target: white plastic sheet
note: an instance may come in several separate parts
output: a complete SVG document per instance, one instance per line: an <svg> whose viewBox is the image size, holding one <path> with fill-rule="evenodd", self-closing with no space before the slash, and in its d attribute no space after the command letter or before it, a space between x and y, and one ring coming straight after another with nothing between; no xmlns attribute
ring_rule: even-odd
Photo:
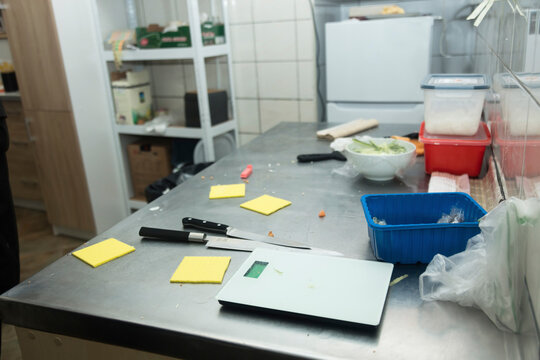
<svg viewBox="0 0 540 360"><path fill-rule="evenodd" d="M536 245L540 238L540 199L534 198L523 200L512 198L501 203L480 220L481 233L469 240L466 250L447 258L439 254L435 256L421 276L419 282L421 298L426 301L439 300L452 301L464 306L480 307L500 330L519 332L522 319L520 311L522 301L526 301L525 280L527 266L531 269L527 278L530 283L539 266L527 263L527 259L535 259L538 264L538 258L528 254L528 249L539 249Z"/></svg>

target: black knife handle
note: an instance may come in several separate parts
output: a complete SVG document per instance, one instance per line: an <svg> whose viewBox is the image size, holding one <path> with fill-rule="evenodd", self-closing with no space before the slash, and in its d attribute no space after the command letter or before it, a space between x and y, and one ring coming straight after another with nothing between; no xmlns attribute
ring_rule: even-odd
<svg viewBox="0 0 540 360"><path fill-rule="evenodd" d="M302 154L297 156L298 163L299 162L313 162L333 159L334 157L332 153L324 154Z"/></svg>
<svg viewBox="0 0 540 360"><path fill-rule="evenodd" d="M188 242L190 233L186 231L181 231L165 229L157 228L145 227L141 227L139 233L140 236L148 238L160 239L163 240L179 242Z"/></svg>
<svg viewBox="0 0 540 360"><path fill-rule="evenodd" d="M182 223L185 229L187 227L195 228L200 230L213 232L222 234L226 234L227 232L228 225L222 224L194 218L190 217L182 218Z"/></svg>

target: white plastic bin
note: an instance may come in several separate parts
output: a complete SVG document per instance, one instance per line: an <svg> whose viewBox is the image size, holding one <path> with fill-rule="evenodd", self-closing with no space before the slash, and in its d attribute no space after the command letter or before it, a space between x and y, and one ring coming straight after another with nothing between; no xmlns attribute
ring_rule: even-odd
<svg viewBox="0 0 540 360"><path fill-rule="evenodd" d="M424 113L425 127L428 132L432 134L445 135L461 135L470 136L475 134L478 129L485 97L490 85L485 75L479 74L429 74L420 87L424 90Z"/></svg>
<svg viewBox="0 0 540 360"><path fill-rule="evenodd" d="M501 110L502 110L501 116L507 130L511 136L536 135L540 135L540 109L525 91L519 88L516 80L508 73L494 75L494 88L500 95ZM529 89L536 99L540 99L540 73L518 73L516 77Z"/></svg>

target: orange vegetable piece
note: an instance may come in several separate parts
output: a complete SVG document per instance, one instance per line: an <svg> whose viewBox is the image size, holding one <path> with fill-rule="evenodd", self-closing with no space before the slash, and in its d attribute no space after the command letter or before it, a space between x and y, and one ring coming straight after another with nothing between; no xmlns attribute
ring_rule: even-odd
<svg viewBox="0 0 540 360"><path fill-rule="evenodd" d="M274 233L273 235L272 231L269 231L268 236L270 237L274 237Z"/></svg>
<svg viewBox="0 0 540 360"><path fill-rule="evenodd" d="M326 215L324 211L325 210L321 210L318 215L320 218L327 216Z"/></svg>
<svg viewBox="0 0 540 360"><path fill-rule="evenodd" d="M421 142L415 139L411 139L407 137L395 136L396 135L390 137L397 140L407 141L415 145L416 147L416 154L419 156L424 155L424 144Z"/></svg>

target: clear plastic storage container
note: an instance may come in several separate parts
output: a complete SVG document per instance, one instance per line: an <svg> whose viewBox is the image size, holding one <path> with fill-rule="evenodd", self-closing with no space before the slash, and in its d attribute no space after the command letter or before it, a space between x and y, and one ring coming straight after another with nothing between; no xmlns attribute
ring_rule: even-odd
<svg viewBox="0 0 540 360"><path fill-rule="evenodd" d="M494 75L494 88L500 95L500 100L502 111L502 118L506 125L506 128L510 135L515 136L526 135L540 135L540 109L525 91L519 88L517 81L508 73ZM538 99L540 99L540 73L518 73L517 77L532 93Z"/></svg>
<svg viewBox="0 0 540 360"><path fill-rule="evenodd" d="M462 135L469 136L474 135L477 131L480 120L485 97L490 85L485 75L479 74L430 74L424 81L421 86L424 91L424 117L426 130L431 134L452 135Z"/></svg>
<svg viewBox="0 0 540 360"><path fill-rule="evenodd" d="M535 177L540 175L540 136L529 136L526 138L519 136L511 136L500 130L502 124L496 124L492 127L494 143L499 149L500 155L499 159L503 173L506 178L513 178L517 176Z"/></svg>

